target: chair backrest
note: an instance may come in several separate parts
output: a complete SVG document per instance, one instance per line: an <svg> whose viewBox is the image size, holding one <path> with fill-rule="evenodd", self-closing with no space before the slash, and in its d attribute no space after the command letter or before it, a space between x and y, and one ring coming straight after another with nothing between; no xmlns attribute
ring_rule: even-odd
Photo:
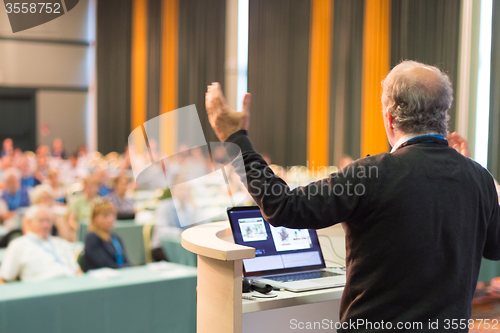
<svg viewBox="0 0 500 333"><path fill-rule="evenodd" d="M83 249L76 254L76 260L80 267L83 272L87 272L88 271L88 267L85 255L85 251Z"/></svg>
<svg viewBox="0 0 500 333"><path fill-rule="evenodd" d="M6 248L10 242L16 238L21 237L23 234L21 229L16 229L11 231L2 237L0 239L0 248Z"/></svg>
<svg viewBox="0 0 500 333"><path fill-rule="evenodd" d="M78 241L83 242L85 242L85 238L87 233L89 221L88 219L82 219L78 221L79 223L78 237Z"/></svg>
<svg viewBox="0 0 500 333"><path fill-rule="evenodd" d="M144 250L145 248L145 263L149 263L153 262L152 253L152 247L151 243L153 230L154 226L154 223L148 223L143 226Z"/></svg>

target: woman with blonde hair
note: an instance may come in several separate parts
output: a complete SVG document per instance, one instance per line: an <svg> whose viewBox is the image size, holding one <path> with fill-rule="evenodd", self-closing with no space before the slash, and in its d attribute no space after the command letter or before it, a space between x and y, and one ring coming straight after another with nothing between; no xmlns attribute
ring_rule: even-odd
<svg viewBox="0 0 500 333"><path fill-rule="evenodd" d="M95 200L88 231L85 241L85 258L88 269L96 269L105 267L114 268L129 267L130 263L126 254L124 244L120 237L113 232L116 219L116 208L106 199L99 198Z"/></svg>

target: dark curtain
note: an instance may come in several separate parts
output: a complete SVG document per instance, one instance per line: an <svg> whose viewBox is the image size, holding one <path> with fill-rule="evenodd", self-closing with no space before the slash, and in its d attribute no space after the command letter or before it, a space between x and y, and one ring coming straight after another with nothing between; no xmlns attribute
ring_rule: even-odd
<svg viewBox="0 0 500 333"><path fill-rule="evenodd" d="M250 136L257 151L270 155L271 162L284 166L305 165L307 157L307 109L308 87L309 38L310 22L310 1L268 0L251 0L249 4L249 45L248 68L248 91L252 93Z"/></svg>
<svg viewBox="0 0 500 333"><path fill-rule="evenodd" d="M362 69L363 29L364 0L334 0L334 20L332 50L331 77L330 112L330 164L338 166L339 161L344 155L348 155L355 159L360 157L361 119Z"/></svg>
<svg viewBox="0 0 500 333"><path fill-rule="evenodd" d="M97 77L97 120L98 150L105 154L113 151L124 152L130 132L130 88L131 54L131 16L132 0L107 0L97 2L97 27L96 31L97 37L96 57Z"/></svg>
<svg viewBox="0 0 500 333"><path fill-rule="evenodd" d="M460 11L461 1L453 0L392 0L391 35L391 68L403 60L413 60L436 66L449 75L455 90L457 89L458 57L458 50L460 30ZM449 111L450 119L449 127L452 132L455 127L454 121L455 115L455 102Z"/></svg>
<svg viewBox="0 0 500 333"><path fill-rule="evenodd" d="M492 172L496 179L499 179L500 175L500 0L494 0L493 5L492 34L491 67L490 92L490 117L489 142L488 169Z"/></svg>
<svg viewBox="0 0 500 333"><path fill-rule="evenodd" d="M148 51L147 56L148 60L147 67L147 121L160 115L160 87L161 77L162 35L162 25L161 10L162 0L149 0L148 11Z"/></svg>
<svg viewBox="0 0 500 333"><path fill-rule="evenodd" d="M225 0L180 0L179 5L179 39L178 68L178 104L179 108L195 103L207 143L219 141L215 135L208 121L205 106L205 94L208 85L214 82L219 82L224 90L225 60L225 12L226 4ZM180 143L182 143L182 133L178 133Z"/></svg>

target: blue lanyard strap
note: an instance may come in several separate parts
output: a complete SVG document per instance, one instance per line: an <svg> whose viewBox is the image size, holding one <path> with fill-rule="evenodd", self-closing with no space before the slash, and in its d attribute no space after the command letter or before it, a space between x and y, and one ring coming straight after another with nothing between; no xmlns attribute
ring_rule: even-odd
<svg viewBox="0 0 500 333"><path fill-rule="evenodd" d="M50 239L49 237L48 242L50 245L50 250L46 247L43 244L39 239L35 238L32 236L28 236L29 238L30 239L38 245L47 253L53 256L56 261L57 262L62 265L66 267L67 265L62 260L57 253L57 252L53 243Z"/></svg>
<svg viewBox="0 0 500 333"><path fill-rule="evenodd" d="M415 139L426 137L433 137L438 138L444 140L445 140L444 136L437 134L427 134L429 135L425 135L414 137L408 140L409 141Z"/></svg>
<svg viewBox="0 0 500 333"><path fill-rule="evenodd" d="M116 252L115 253L116 261L118 265L118 266L122 266L124 264L123 251L123 250L120 243L116 237L112 236L111 237L111 241L114 247Z"/></svg>
<svg viewBox="0 0 500 333"><path fill-rule="evenodd" d="M444 136L437 134L428 134L430 135L425 135L414 137L409 139L405 142L400 145L397 149L403 148L409 145L416 143L438 143L448 145L448 143L444 137Z"/></svg>

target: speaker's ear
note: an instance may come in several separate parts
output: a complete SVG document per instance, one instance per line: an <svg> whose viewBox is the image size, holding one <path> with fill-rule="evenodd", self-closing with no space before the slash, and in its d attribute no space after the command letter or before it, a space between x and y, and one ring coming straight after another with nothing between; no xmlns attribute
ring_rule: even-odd
<svg viewBox="0 0 500 333"><path fill-rule="evenodd" d="M251 284L249 280L245 278L243 278L242 281L242 292L245 293L251 292Z"/></svg>

